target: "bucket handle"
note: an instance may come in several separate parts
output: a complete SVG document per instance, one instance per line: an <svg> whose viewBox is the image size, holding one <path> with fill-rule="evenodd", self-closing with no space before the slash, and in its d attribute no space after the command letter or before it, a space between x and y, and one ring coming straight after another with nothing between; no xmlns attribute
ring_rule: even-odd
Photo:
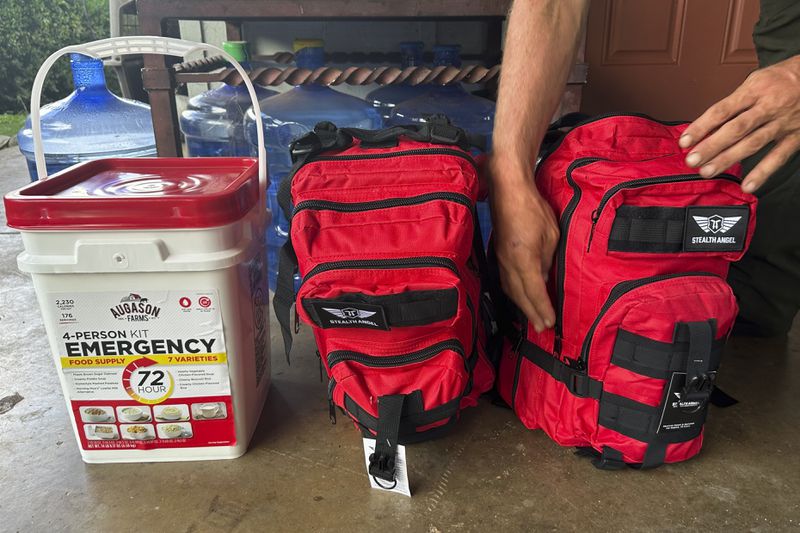
<svg viewBox="0 0 800 533"><path fill-rule="evenodd" d="M248 91L256 117L261 117L260 106L252 83L243 67L229 54L222 49L210 44L157 36L132 36L103 39L83 44L67 46L50 55L43 63L37 73L32 87L30 111L36 167L40 181L48 178L41 135L40 109L42 88L47 74L54 63L62 56L69 53L77 53L100 59L104 59L131 54L153 54L177 56L183 58L194 51L207 51L224 57L239 73ZM262 121L256 120L258 147L258 162L259 198L263 207L262 212L266 212L266 195L267 181L266 154L264 146L264 133Z"/></svg>

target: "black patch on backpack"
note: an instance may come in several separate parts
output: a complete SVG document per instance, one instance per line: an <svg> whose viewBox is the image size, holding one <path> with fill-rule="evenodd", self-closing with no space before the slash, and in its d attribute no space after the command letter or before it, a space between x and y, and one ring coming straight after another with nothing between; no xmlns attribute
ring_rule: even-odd
<svg viewBox="0 0 800 533"><path fill-rule="evenodd" d="M749 206L693 206L687 208L684 229L684 251L712 252L727 251L740 251L744 249L746 239L749 217Z"/></svg>
<svg viewBox="0 0 800 533"><path fill-rule="evenodd" d="M311 304L314 308L319 319L319 326L326 329L331 328L367 328L385 330L390 330L382 306L364 303L332 302L320 303L316 302Z"/></svg>

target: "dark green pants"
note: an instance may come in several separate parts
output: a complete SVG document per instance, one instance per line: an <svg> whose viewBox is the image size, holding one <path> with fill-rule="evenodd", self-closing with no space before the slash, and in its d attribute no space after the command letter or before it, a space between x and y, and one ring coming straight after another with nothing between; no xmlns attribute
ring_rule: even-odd
<svg viewBox="0 0 800 533"><path fill-rule="evenodd" d="M741 261L732 265L729 276L729 281L737 297L740 308L738 325L740 333L768 336L784 335L788 332L800 305L800 153L794 156L781 170L770 178L756 194L759 198L755 233L748 252ZM745 171L749 171L761 158L763 153L744 161Z"/></svg>

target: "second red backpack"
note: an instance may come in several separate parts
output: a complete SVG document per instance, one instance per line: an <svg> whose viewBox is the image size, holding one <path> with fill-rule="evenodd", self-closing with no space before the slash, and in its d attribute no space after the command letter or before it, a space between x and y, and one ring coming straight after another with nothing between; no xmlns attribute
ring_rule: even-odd
<svg viewBox="0 0 800 533"><path fill-rule="evenodd" d="M528 428L540 428L561 445L578 447L596 458L596 466L613 467L629 464L647 467L689 459L700 451L708 402L713 390L722 348L737 315L737 301L725 280L730 262L742 258L754 230L756 198L741 191L738 166L712 179L704 179L684 164L685 153L677 145L685 124L669 124L638 116L609 116L587 122L571 130L540 164L535 175L538 188L560 219L561 238L551 274L551 296L557 315L555 327L539 334L517 313L500 359L498 386L501 395Z"/></svg>

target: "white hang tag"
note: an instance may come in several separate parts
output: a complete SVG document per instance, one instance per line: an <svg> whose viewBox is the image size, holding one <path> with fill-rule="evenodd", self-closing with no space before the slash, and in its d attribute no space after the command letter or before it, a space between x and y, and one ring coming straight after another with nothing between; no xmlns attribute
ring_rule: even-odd
<svg viewBox="0 0 800 533"><path fill-rule="evenodd" d="M376 443L375 439L363 438L363 442L365 459L365 464L370 482L371 488L391 492L395 492L410 497L411 495L406 464L406 455L405 446L398 444L395 459L395 480L391 482L375 477L369 474L369 459L371 454L374 453Z"/></svg>

